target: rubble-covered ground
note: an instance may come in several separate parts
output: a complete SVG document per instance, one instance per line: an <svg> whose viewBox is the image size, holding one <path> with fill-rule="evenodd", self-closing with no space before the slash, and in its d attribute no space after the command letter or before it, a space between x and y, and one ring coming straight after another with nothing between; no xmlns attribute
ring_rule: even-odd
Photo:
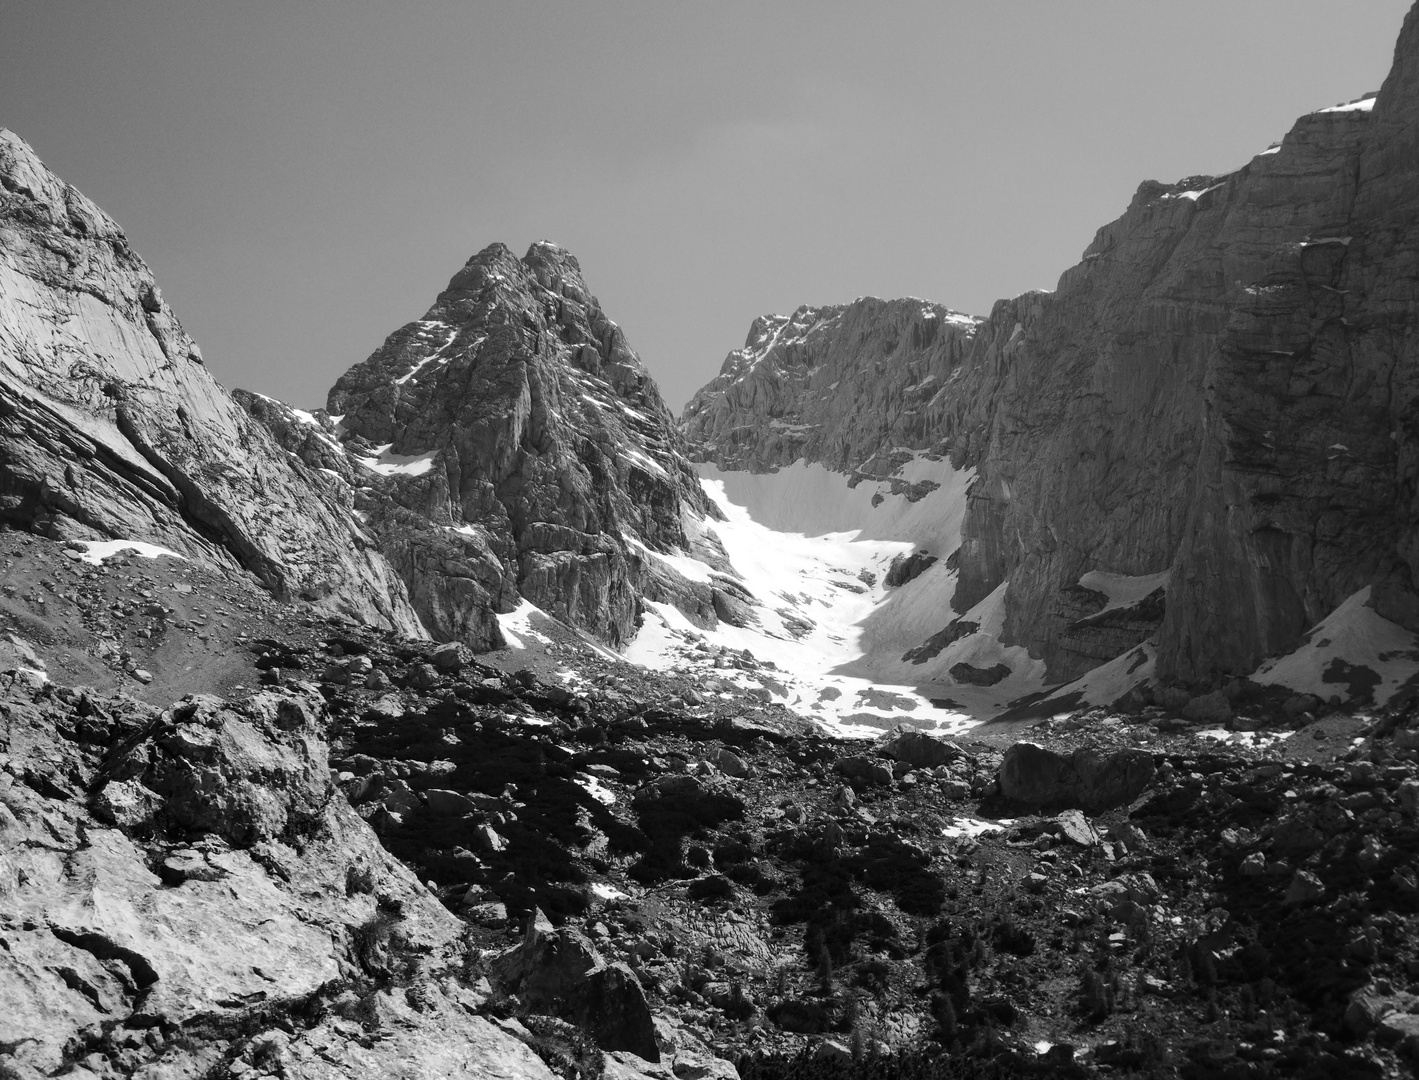
<svg viewBox="0 0 1419 1080"><path fill-rule="evenodd" d="M1419 1060L1419 725L1407 704L1377 714L1331 712L1316 699L1270 697L1236 686L1238 731L1215 730L1154 704L1125 715L1096 710L1028 727L977 728L951 743L900 730L873 743L830 739L784 709L645 672L547 626L540 650L475 658L459 647L407 641L271 601L237 575L209 581L174 558L119 554L96 566L45 540L3 532L4 688L0 714L0 1075L289 1076L400 1075L598 1076L1003 1076L1356 1077L1408 1075Z"/></svg>

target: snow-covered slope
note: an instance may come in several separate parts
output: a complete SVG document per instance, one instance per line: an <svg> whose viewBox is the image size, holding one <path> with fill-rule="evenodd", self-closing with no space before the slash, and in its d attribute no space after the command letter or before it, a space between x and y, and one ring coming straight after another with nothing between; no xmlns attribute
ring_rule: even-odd
<svg viewBox="0 0 1419 1080"><path fill-rule="evenodd" d="M756 474L700 465L703 486L725 517L708 525L755 603L746 625L702 630L671 605L650 603L639 635L624 651L627 658L650 667L701 673L710 694L726 681L741 687L759 687L764 694L847 734L868 735L900 723L947 731L958 730L1001 710L1011 699L1041 690L1044 667L1021 650L998 645L1003 590L957 620L949 608L956 578L948 557L958 547L970 473L935 455L917 454L889 476L865 481L800 461L771 473ZM886 584L894 562L915 554L936 558L923 572L899 585ZM678 572L710 582L723 574L689 557L664 557ZM914 660L910 656L953 623L963 631L955 640ZM992 685L978 685L951 675L963 663L984 682L1003 666L1009 671ZM745 651L762 666L745 670L732 665Z"/></svg>

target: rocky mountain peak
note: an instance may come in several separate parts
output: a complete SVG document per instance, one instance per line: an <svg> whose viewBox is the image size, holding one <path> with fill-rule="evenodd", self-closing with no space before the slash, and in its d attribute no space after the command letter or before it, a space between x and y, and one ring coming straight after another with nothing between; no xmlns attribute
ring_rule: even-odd
<svg viewBox="0 0 1419 1080"><path fill-rule="evenodd" d="M459 270L423 316L394 332L371 356L342 375L329 394L327 416L302 419L264 399L246 397L247 405L310 464L340 472L354 492L355 504L404 578L424 623L434 635L488 648L503 642L495 615L509 613L524 601L614 644L634 636L643 595L662 595L667 573L647 553L685 550L698 544L698 522L713 512L688 461L682 439L656 387L619 326L607 317L568 250L542 240L519 259L503 243L486 246ZM709 594L690 606L713 619Z"/></svg>

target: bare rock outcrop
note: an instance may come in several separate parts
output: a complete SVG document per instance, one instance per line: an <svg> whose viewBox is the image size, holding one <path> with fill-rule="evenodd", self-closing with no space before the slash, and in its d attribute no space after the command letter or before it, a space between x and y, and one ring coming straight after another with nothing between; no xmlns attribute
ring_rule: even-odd
<svg viewBox="0 0 1419 1080"><path fill-rule="evenodd" d="M239 1075L251 1070L301 1076L397 1075L550 1079L552 1074L529 1049L463 1006L467 991L437 973L459 965L461 925L380 842L331 784L326 759L324 700L312 686L262 693L240 703L195 697L162 712L135 701L0 675L0 1069L14 1077Z"/></svg>
<svg viewBox="0 0 1419 1080"><path fill-rule="evenodd" d="M281 598L303 598L360 619L418 635L421 631L399 580L346 508L327 496L317 475L282 451L266 431L243 411L205 369L199 351L164 301L151 275L114 222L90 200L52 174L22 140L0 129L0 520L62 539L134 539L153 542L212 566L246 569Z"/></svg>

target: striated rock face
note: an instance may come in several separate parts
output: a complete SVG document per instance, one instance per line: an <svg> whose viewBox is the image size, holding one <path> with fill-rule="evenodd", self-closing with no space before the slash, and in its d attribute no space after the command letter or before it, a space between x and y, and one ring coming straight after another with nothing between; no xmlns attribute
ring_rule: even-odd
<svg viewBox="0 0 1419 1080"><path fill-rule="evenodd" d="M197 348L164 302L149 272L113 221L88 199L48 171L25 142L0 129L0 520L61 538L119 538L152 541L209 565L247 569L281 598L310 600L360 619L420 634L400 582L345 508L322 493L317 476L283 452L206 371Z"/></svg>
<svg viewBox="0 0 1419 1080"><path fill-rule="evenodd" d="M915 298L886 301L868 297L847 305L821 308L801 307L791 316L770 315L754 320L744 347L728 354L718 377L699 391L684 408L682 426L695 458L726 470L767 471L802 458L846 473L872 467L872 458L900 448L926 448L936 442L952 374L961 364L980 320Z"/></svg>
<svg viewBox="0 0 1419 1080"><path fill-rule="evenodd" d="M1366 585L1384 617L1419 630L1419 534L1418 367L1413 329L1419 318L1419 18L1411 11L1400 36L1393 70L1374 98L1302 117L1282 142L1232 174L1141 185L1125 215L1100 230L1079 264L1063 274L1056 290L998 302L988 319L961 325L958 344L928 346L931 364L898 372L879 358L912 339L885 327L848 329L804 308L791 319L757 323L749 344L687 408L685 425L699 456L726 468L769 469L800 456L849 473L883 445L950 451L954 464L976 469L964 521L953 609L962 614L1008 580L1003 639L1046 659L1053 680L1070 679L1156 634L1161 678L1202 684L1254 670L1264 657L1294 648L1304 631ZM1105 614L1076 585L1091 570L1140 579L1169 572L1164 592ZM925 310L918 301L861 302L847 312ZM931 397L909 388L932 374L946 385ZM822 375L810 357L843 358Z"/></svg>
<svg viewBox="0 0 1419 1080"><path fill-rule="evenodd" d="M702 622L716 619L718 588L684 581L645 552L699 549L715 563L724 558L702 542L696 524L712 511L688 462L672 418L635 353L589 292L575 258L554 244L537 243L520 259L496 243L469 260L423 318L398 329L374 354L341 377L329 395L329 414L309 416L248 394L242 401L308 464L337 472L356 488L355 505L406 583L415 608L432 634L485 648L502 643L493 612L511 612L520 598L613 644L629 640L637 626L641 597L675 600Z"/></svg>

